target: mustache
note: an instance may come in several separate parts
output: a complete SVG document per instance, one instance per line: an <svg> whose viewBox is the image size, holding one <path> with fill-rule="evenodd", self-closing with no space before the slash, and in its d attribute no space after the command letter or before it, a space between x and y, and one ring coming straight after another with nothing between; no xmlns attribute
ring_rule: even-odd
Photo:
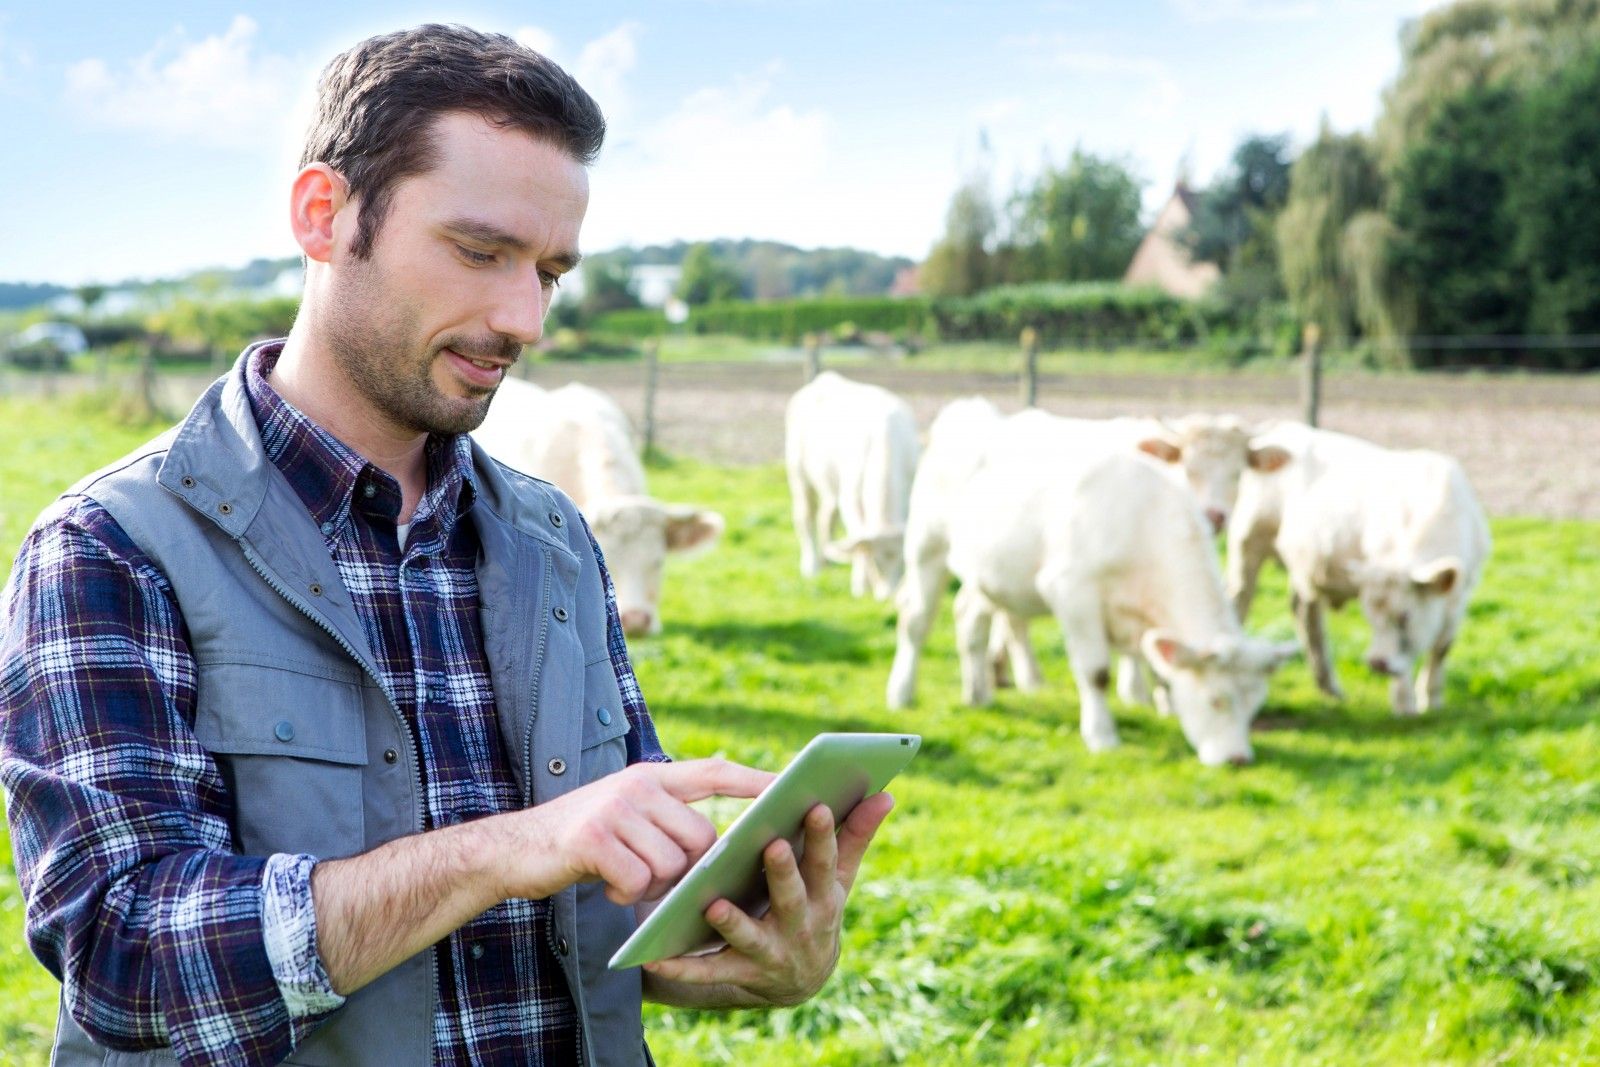
<svg viewBox="0 0 1600 1067"><path fill-rule="evenodd" d="M524 345L505 335L494 334L478 338L459 337L447 338L443 346L451 349L461 355L472 359L514 362L519 359Z"/></svg>

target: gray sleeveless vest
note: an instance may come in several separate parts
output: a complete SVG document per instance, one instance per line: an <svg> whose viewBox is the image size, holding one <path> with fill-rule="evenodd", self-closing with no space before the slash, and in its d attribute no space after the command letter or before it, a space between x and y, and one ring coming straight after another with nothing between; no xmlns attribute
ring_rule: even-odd
<svg viewBox="0 0 1600 1067"><path fill-rule="evenodd" d="M347 591L312 519L296 493L265 454L244 386L242 361L211 387L180 426L74 487L102 504L173 583L199 668L195 735L217 762L235 800L234 841L243 854L305 853L329 859L353 855L422 828L422 800L410 731L384 689ZM597 565L573 503L555 487L502 467L473 444L478 495L470 512L482 545L477 569L483 638L499 724L527 804L542 803L625 766L627 722L607 648L605 603ZM649 1062L642 1031L640 972L610 972L605 963L634 927L632 911L609 903L599 883L572 887L553 897L551 939L580 1017L584 1067L635 1067ZM322 1067L430 1067L436 989L434 954L430 948L353 994L283 1062ZM62 1000L52 1064L151 1066L176 1062L170 1051L127 1053L98 1047L71 1018Z"/></svg>

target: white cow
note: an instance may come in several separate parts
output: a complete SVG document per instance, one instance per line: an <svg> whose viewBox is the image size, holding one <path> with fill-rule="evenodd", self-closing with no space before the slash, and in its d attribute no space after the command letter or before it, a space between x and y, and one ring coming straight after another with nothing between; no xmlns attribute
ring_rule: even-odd
<svg viewBox="0 0 1600 1067"><path fill-rule="evenodd" d="M903 567L902 543L912 480L916 469L919 448L914 416L906 403L881 387L849 381L836 373L825 371L795 393L786 408L786 462L795 530L800 543L800 570L806 578L818 575L822 558L851 563L853 595L862 596L870 589L879 600L890 597ZM835 520L843 526L843 538L832 540Z"/></svg>
<svg viewBox="0 0 1600 1067"><path fill-rule="evenodd" d="M721 534L725 523L720 513L684 505L663 504L647 495L643 470L627 417L607 395L575 382L552 391L515 378L505 378L495 397L486 420L473 435L490 454L515 468L551 481L569 494L587 519L603 552L615 587L622 626L630 636L660 632L659 599L662 572L666 554L709 548Z"/></svg>
<svg viewBox="0 0 1600 1067"><path fill-rule="evenodd" d="M1061 626L1080 696L1081 732L1090 750L1101 751L1119 743L1106 699L1112 650L1146 659L1159 676L1182 729L1204 763L1247 762L1253 757L1247 731L1265 696L1267 675L1297 650L1294 645L1272 645L1244 635L1227 600L1204 520L1189 493L1154 465L1124 447L1083 435L1079 429L1033 412L996 422L993 413L970 401L942 412L930 432L929 462L951 455L964 461L970 473L924 482L922 472L912 513L907 552L913 570L902 587L897 651L886 694L891 707L905 707L914 695L917 661L945 565L962 581L955 608L965 700L985 704L992 696L989 667L991 627L997 611L1019 619L1052 614ZM975 432L988 434L976 464L960 447ZM917 511L926 505L934 510L927 522Z"/></svg>
<svg viewBox="0 0 1600 1067"><path fill-rule="evenodd" d="M1045 434L1077 442L1076 448L1119 448L1149 456L1178 484L1187 486L1214 529L1219 531L1233 506L1243 471L1273 469L1288 459L1276 445L1257 443L1253 430L1236 417L1195 414L1173 420L1133 417L1102 419L1068 418L1030 409L1011 417L1012 431ZM982 398L968 398L949 403L936 418L914 485L904 548L914 577L901 588L901 625L925 626L936 606L938 591L947 574L944 558L949 546L941 510L979 464L982 447L1005 419L994 405ZM997 679L1029 692L1043 682L1027 632L1028 621L1002 612L993 627L991 653ZM1118 695L1127 703L1146 703L1152 697L1138 656L1123 658L1118 679ZM890 697L891 706L902 706L912 698L903 681L915 675L902 670L902 692ZM901 645L920 648L925 634Z"/></svg>
<svg viewBox="0 0 1600 1067"><path fill-rule="evenodd" d="M1280 491L1280 522L1272 547L1287 569L1296 622L1320 688L1336 697L1343 697L1333 670L1323 609L1324 602L1336 609L1357 598L1372 630L1367 665L1391 678L1391 703L1396 714L1409 715L1441 706L1444 660L1456 637L1490 550L1488 522L1460 464L1449 456L1426 450L1398 451L1323 441L1319 432L1306 449L1308 461L1320 467L1303 481L1294 477L1298 459L1286 466Z"/></svg>

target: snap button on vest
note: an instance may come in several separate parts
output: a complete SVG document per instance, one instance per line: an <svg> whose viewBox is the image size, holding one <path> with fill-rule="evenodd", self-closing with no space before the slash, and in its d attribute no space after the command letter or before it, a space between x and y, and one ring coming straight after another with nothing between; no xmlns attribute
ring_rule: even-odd
<svg viewBox="0 0 1600 1067"><path fill-rule="evenodd" d="M287 721L281 721L274 727L274 735L280 742L288 742L293 740L295 731L291 723Z"/></svg>
<svg viewBox="0 0 1600 1067"><path fill-rule="evenodd" d="M180 479L181 485L185 488L193 488L196 483L194 478L190 476L184 476Z"/></svg>
<svg viewBox="0 0 1600 1067"><path fill-rule="evenodd" d="M556 945L557 952L562 956L566 956L569 951L569 945L567 941L564 937L558 937Z"/></svg>
<svg viewBox="0 0 1600 1067"><path fill-rule="evenodd" d="M603 725L609 725L612 720L612 716L610 712L607 708L602 707L597 710L597 717L599 722Z"/></svg>
<svg viewBox="0 0 1600 1067"><path fill-rule="evenodd" d="M398 754L396 750L391 748L384 751L383 758L387 764L395 764L398 759Z"/></svg>
<svg viewBox="0 0 1600 1067"><path fill-rule="evenodd" d="M551 774L558 776L564 774L566 767L566 762L561 757L551 758L548 764L548 769Z"/></svg>
<svg viewBox="0 0 1600 1067"><path fill-rule="evenodd" d="M310 594L315 597L320 597L323 592L323 588L320 583L310 583L309 590Z"/></svg>
<svg viewBox="0 0 1600 1067"><path fill-rule="evenodd" d="M553 525L558 528L562 527L564 523L564 517L558 512L551 512L549 518L552 524Z"/></svg>
<svg viewBox="0 0 1600 1067"><path fill-rule="evenodd" d="M568 617L568 612L563 606L556 606L553 611L554 616L558 621L563 622L567 621Z"/></svg>
<svg viewBox="0 0 1600 1067"><path fill-rule="evenodd" d="M231 515L233 509L231 503L223 502L218 505L218 512L224 516Z"/></svg>

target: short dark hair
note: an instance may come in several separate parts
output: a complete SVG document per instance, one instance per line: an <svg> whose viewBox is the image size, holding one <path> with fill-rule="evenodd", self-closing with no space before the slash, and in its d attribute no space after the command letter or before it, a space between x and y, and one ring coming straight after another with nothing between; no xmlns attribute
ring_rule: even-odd
<svg viewBox="0 0 1600 1067"><path fill-rule="evenodd" d="M319 78L316 109L301 156L301 167L320 160L344 176L352 197L360 197L357 233L351 251L358 259L369 256L399 180L430 171L437 162L432 126L440 114L457 110L477 114L502 127L513 127L562 149L583 166L593 162L603 143L606 122L595 100L555 62L505 36L454 25L426 24L416 28L368 38L331 60Z"/></svg>

